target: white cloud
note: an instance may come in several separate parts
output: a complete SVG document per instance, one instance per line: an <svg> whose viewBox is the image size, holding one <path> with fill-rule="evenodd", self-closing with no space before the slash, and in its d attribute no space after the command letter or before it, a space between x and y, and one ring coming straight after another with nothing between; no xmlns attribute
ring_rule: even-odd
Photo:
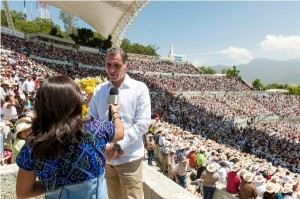
<svg viewBox="0 0 300 199"><path fill-rule="evenodd" d="M286 36L278 35L280 36L270 35L266 35L265 38L265 40L260 43L261 48L266 51L267 51L276 52L274 51L286 52L292 55L300 55L300 36Z"/></svg>
<svg viewBox="0 0 300 199"><path fill-rule="evenodd" d="M242 48L240 48L231 46L221 51L220 50L221 54L226 55L232 60L238 62L240 64L244 64L250 62L253 58L253 56L251 52L246 49Z"/></svg>

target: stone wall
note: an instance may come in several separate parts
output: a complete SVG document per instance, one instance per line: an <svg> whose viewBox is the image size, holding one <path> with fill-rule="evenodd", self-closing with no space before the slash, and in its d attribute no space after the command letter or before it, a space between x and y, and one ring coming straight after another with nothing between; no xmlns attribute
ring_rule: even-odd
<svg viewBox="0 0 300 199"><path fill-rule="evenodd" d="M144 163L143 175L144 187L145 199L196 199L196 196L185 190L177 184L169 179L161 173ZM0 198L11 199L15 199L16 197L15 191L16 185L16 179L18 168L16 164L11 164L13 165L8 165L0 167ZM233 199L234 197L225 191L225 192L220 189L217 189L214 195L214 199ZM44 195L39 197L36 197L36 199L44 199Z"/></svg>

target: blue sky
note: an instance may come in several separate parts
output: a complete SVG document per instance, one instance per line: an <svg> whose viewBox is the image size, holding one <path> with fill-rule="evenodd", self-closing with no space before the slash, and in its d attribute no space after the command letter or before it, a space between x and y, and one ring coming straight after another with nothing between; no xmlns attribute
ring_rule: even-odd
<svg viewBox="0 0 300 199"><path fill-rule="evenodd" d="M228 2L222 1L217 2L207 1L151 1L136 18L130 27L125 37L129 39L132 43L140 43L146 45L153 44L159 47L158 53L162 56L167 56L169 52L171 43L174 45L174 53L186 55L189 60L197 66L203 65L210 66L221 64L230 66L234 65L247 63L256 58L267 58L275 60L284 60L300 58L300 1L294 1L289 2L281 1L247 1L249 2L237 1ZM56 8L49 6L51 18L56 24L63 25L60 19L58 18L59 12ZM19 11L23 11L23 1L9 2L10 9L14 9ZM30 1L27 1L27 7L28 19L31 20L30 7ZM77 21L78 27L85 27L88 25L81 21ZM35 1L33 1L33 19L35 16Z"/></svg>

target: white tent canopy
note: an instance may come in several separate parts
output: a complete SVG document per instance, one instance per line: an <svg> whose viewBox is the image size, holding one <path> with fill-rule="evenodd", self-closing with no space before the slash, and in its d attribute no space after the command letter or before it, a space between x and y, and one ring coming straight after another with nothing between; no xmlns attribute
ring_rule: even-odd
<svg viewBox="0 0 300 199"><path fill-rule="evenodd" d="M134 19L139 13L149 2L149 0L143 1L48 1L46 0L41 2L43 2L69 12L75 16L81 19L93 27L101 35L106 38L110 35L112 36L112 41L113 45L118 46L120 45L122 41L127 30L131 24Z"/></svg>

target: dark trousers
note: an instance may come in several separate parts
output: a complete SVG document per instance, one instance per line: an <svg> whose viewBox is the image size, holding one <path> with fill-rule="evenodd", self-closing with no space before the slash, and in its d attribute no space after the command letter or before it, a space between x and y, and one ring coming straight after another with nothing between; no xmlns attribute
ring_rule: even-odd
<svg viewBox="0 0 300 199"><path fill-rule="evenodd" d="M154 150L148 150L148 165L152 165L152 161L154 153Z"/></svg>
<svg viewBox="0 0 300 199"><path fill-rule="evenodd" d="M216 189L215 187L209 187L203 186L204 198L205 199L213 199L213 196Z"/></svg>
<svg viewBox="0 0 300 199"><path fill-rule="evenodd" d="M181 176L177 174L175 175L177 175L178 183L178 184L184 188L188 187L187 186L187 184L186 175L182 176Z"/></svg>
<svg viewBox="0 0 300 199"><path fill-rule="evenodd" d="M205 167L199 167L197 170L197 179L200 179L201 174L205 171Z"/></svg>

